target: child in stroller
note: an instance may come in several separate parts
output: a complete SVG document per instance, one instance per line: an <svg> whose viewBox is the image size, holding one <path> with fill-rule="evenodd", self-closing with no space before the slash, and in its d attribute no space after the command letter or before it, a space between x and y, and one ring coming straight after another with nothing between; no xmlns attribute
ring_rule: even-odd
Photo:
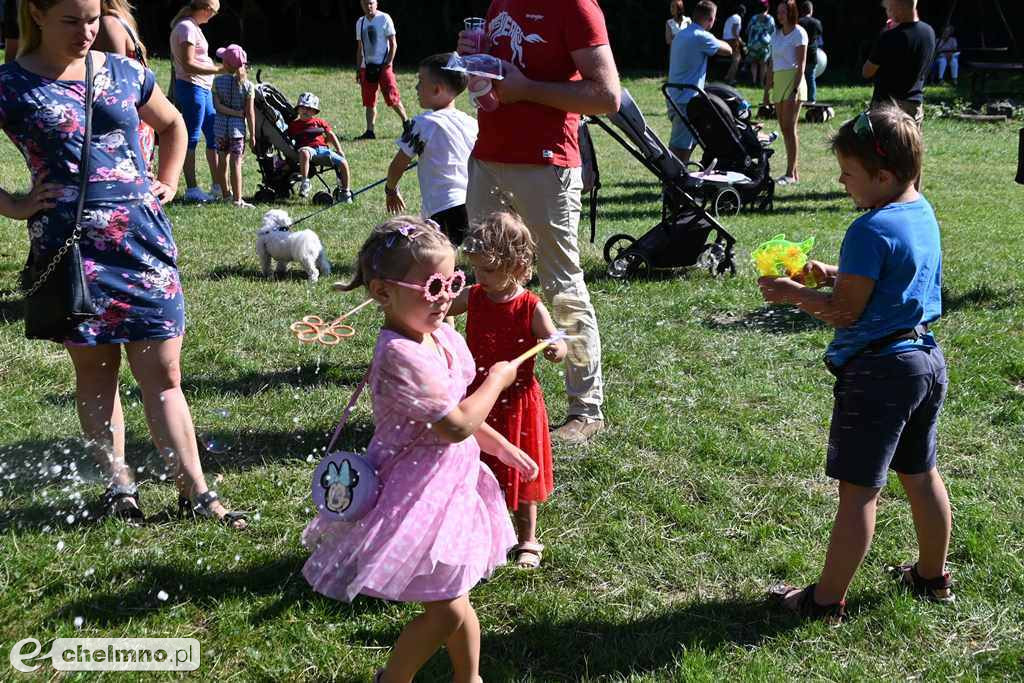
<svg viewBox="0 0 1024 683"><path fill-rule="evenodd" d="M261 81L261 74L257 73L257 85L255 90L256 138L255 150L261 178L261 182L254 196L256 202L269 202L289 199L296 193L307 197L315 180L324 188L315 193L312 200L315 205L330 205L336 202L349 202L353 198L349 186L349 167L337 144L337 139L327 126L313 126L314 130L304 121L321 122L313 117L319 110L318 97L304 92L294 108L283 93L272 85ZM300 128L313 135L311 145L309 140L295 140L295 134ZM323 176L329 171L334 171L338 182L334 190ZM330 136L338 152L318 143ZM300 108L306 117L300 119Z"/></svg>

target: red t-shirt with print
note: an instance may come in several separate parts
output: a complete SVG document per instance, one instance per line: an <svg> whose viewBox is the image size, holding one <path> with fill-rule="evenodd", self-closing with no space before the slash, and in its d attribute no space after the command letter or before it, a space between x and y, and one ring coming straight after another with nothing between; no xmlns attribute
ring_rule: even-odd
<svg viewBox="0 0 1024 683"><path fill-rule="evenodd" d="M331 131L330 125L323 119L312 117L308 119L295 118L288 126L288 135L294 139L297 147L327 147L326 133Z"/></svg>
<svg viewBox="0 0 1024 683"><path fill-rule="evenodd" d="M491 41L490 53L515 65L532 81L563 82L582 79L570 53L576 50L609 44L604 15L596 0L493 0L486 16L486 31ZM577 131L580 115L531 102L519 102L500 106L493 112L478 110L479 135L472 155L477 159L493 162L577 167L581 165Z"/></svg>

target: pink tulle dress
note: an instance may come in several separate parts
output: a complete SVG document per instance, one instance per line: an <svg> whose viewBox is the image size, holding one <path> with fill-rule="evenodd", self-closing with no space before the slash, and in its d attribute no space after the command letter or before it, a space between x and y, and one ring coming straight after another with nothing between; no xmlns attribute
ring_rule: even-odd
<svg viewBox="0 0 1024 683"><path fill-rule="evenodd" d="M313 552L302 572L315 591L335 599L350 601L358 594L406 602L423 602L453 599L463 594L505 562L508 550L517 542L500 487L491 471L481 462L479 445L473 436L457 444L444 443L429 428L429 424L445 416L461 402L477 371L464 339L447 324L432 335L445 357L390 330L382 330L377 342L368 385L372 393L375 430L366 456L377 468L382 491L374 508L356 523L337 522L318 516L303 530L302 543Z"/></svg>

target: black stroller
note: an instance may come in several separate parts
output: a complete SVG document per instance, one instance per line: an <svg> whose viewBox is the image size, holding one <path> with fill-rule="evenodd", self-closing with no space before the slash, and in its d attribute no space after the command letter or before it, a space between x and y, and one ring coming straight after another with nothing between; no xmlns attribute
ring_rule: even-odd
<svg viewBox="0 0 1024 683"><path fill-rule="evenodd" d="M287 133L288 125L296 118L297 112L283 93L271 84L262 82L258 71L254 99L256 138L255 150L261 181L254 195L254 200L258 202L269 202L287 200L295 194L297 185L301 182L299 152ZM322 177L328 173L335 175L332 167L313 163L310 168L310 181L318 181L324 187L313 195L311 203L322 206L329 206L343 199L339 190Z"/></svg>
<svg viewBox="0 0 1024 683"><path fill-rule="evenodd" d="M625 278L654 269L682 268L697 265L708 268L711 274L720 274L728 270L735 275L734 252L735 239L705 210L704 203L696 198L706 190L705 183L687 172L687 166L676 157L647 125L643 115L626 89L622 89L620 111L606 117L620 132L598 117L589 119L612 137L658 178L663 187L662 220L639 239L627 234L618 234L610 238L604 246L604 257L608 264L608 274L615 278Z"/></svg>
<svg viewBox="0 0 1024 683"><path fill-rule="evenodd" d="M725 85L713 84L703 90L693 85L668 83L662 86L662 91L672 111L690 130L703 151L700 167L714 172L717 177L724 174L727 185L738 193L740 205L764 211L773 209L775 183L771 176L769 160L775 151L767 147L775 138L759 139L757 128L750 121L750 111L739 92ZM670 95L671 90L693 91L684 113Z"/></svg>

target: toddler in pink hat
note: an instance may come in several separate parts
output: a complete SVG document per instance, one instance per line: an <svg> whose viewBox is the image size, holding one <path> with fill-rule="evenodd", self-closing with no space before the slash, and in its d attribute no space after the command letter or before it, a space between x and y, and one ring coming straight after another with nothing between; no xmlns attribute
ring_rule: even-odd
<svg viewBox="0 0 1024 683"><path fill-rule="evenodd" d="M247 55L244 49L240 46L236 44L231 44L226 47L219 48L216 52L217 58L222 60L225 65L233 71L248 64Z"/></svg>
<svg viewBox="0 0 1024 683"><path fill-rule="evenodd" d="M230 72L216 77L213 83L214 105L217 113L214 126L216 148L220 151L217 170L218 180L225 200L232 199L236 206L248 208L253 207L242 197L242 160L246 143L255 150L255 130L254 87L247 77L247 55L239 45L233 44L217 49L216 54Z"/></svg>

